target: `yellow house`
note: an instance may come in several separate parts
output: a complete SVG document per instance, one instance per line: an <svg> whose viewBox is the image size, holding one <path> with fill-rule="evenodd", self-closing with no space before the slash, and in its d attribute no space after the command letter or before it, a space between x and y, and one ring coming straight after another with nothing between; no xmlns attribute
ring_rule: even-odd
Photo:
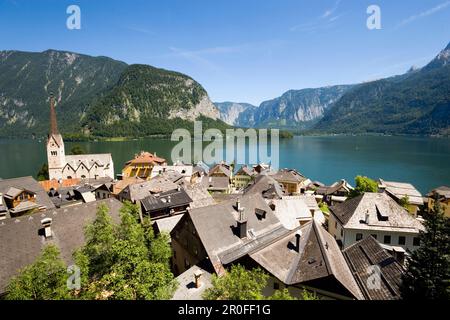
<svg viewBox="0 0 450 320"><path fill-rule="evenodd" d="M433 209L435 204L435 199L437 198L441 205L442 210L444 213L445 217L450 218L450 187L444 186L438 188L433 190L427 195L428 197L428 207L429 209Z"/></svg>
<svg viewBox="0 0 450 320"><path fill-rule="evenodd" d="M283 186L284 191L288 194L294 195L297 194L302 194L306 188L312 181L308 179L301 174L294 170L283 169L270 176Z"/></svg>
<svg viewBox="0 0 450 320"><path fill-rule="evenodd" d="M133 178L137 177L143 179L148 179L151 175L153 167L157 165L161 166L168 165L165 159L156 156L156 154L152 154L148 152L142 152L138 155L136 155L134 159L128 161L122 171L122 179Z"/></svg>
<svg viewBox="0 0 450 320"><path fill-rule="evenodd" d="M237 189L241 189L247 187L247 186L252 180L256 175L257 173L249 168L249 167L244 165L238 170L233 179L235 188Z"/></svg>

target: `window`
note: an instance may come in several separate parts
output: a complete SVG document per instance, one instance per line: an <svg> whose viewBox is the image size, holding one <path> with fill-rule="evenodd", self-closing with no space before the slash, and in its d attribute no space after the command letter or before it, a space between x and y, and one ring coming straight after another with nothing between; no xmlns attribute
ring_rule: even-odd
<svg viewBox="0 0 450 320"><path fill-rule="evenodd" d="M401 245L405 245L406 243L406 238L403 236L399 236L398 244Z"/></svg>
<svg viewBox="0 0 450 320"><path fill-rule="evenodd" d="M51 151L51 155L53 156L57 156L57 151Z"/></svg>
<svg viewBox="0 0 450 320"><path fill-rule="evenodd" d="M275 282L274 283L273 287L275 291L276 290L279 290L280 288L280 287L279 283Z"/></svg>
<svg viewBox="0 0 450 320"><path fill-rule="evenodd" d="M418 247L419 245L420 247L420 238L418 237L414 237L413 240L413 245Z"/></svg>
<svg viewBox="0 0 450 320"><path fill-rule="evenodd" d="M359 241L363 239L363 234L359 233L357 233L356 236L356 241Z"/></svg>
<svg viewBox="0 0 450 320"><path fill-rule="evenodd" d="M337 222L335 222L335 229L337 229Z"/></svg>
<svg viewBox="0 0 450 320"><path fill-rule="evenodd" d="M384 244L391 244L391 236L389 235L385 235L384 238Z"/></svg>
<svg viewBox="0 0 450 320"><path fill-rule="evenodd" d="M375 239L377 239L377 235L375 234L370 235Z"/></svg>
<svg viewBox="0 0 450 320"><path fill-rule="evenodd" d="M185 258L185 268L186 270L190 268L190 263L187 258L186 260Z"/></svg>
<svg viewBox="0 0 450 320"><path fill-rule="evenodd" d="M344 235L344 231L345 230L341 229L341 237L345 236Z"/></svg>

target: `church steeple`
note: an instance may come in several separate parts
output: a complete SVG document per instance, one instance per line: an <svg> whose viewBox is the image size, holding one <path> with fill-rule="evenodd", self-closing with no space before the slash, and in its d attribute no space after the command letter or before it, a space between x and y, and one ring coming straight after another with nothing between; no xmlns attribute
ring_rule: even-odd
<svg viewBox="0 0 450 320"><path fill-rule="evenodd" d="M58 131L56 115L55 107L55 103L53 93L51 93L50 96L50 122L51 126L50 131L50 135L55 135L59 133Z"/></svg>

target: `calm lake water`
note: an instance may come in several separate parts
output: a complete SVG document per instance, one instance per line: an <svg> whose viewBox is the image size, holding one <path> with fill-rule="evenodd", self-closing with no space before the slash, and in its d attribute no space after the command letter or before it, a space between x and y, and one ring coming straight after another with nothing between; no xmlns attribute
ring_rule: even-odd
<svg viewBox="0 0 450 320"><path fill-rule="evenodd" d="M442 185L450 185L450 139L441 138L395 137L375 136L329 136L325 137L296 137L292 139L281 139L280 144L280 168L294 168L313 180L318 180L324 183L329 184L342 178L353 182L356 175L365 175L375 178L382 178L388 180L403 181L412 183L423 193ZM0 140L0 178L10 178L31 175L35 176L39 169L46 160L45 143L32 140ZM158 156L170 159L171 149L177 144L169 140L155 139L120 142L92 142L74 143L66 142L66 152L68 153L74 145L80 145L89 153L112 153L116 172L120 172L124 163L130 159L141 150L156 152Z"/></svg>

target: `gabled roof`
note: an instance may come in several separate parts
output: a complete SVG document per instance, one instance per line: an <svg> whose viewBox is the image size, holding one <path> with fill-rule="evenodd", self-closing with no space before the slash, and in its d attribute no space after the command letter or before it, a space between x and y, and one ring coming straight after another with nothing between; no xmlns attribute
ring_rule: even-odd
<svg viewBox="0 0 450 320"><path fill-rule="evenodd" d="M366 193L353 199L347 200L346 202L330 207L331 212L345 228L356 229L378 230L417 233L425 228L420 222L409 214L406 210L385 193ZM366 221L366 214L369 218L368 224Z"/></svg>
<svg viewBox="0 0 450 320"><path fill-rule="evenodd" d="M423 199L422 195L412 184L408 183L395 182L389 181L385 181L380 178L380 182L379 186L381 189L385 189L386 192L392 196L398 201L406 197L407 196L410 204L417 205L423 205Z"/></svg>
<svg viewBox="0 0 450 320"><path fill-rule="evenodd" d="M253 195L240 197L241 206L245 209L244 213L247 219L247 226L248 234L247 238L242 239L232 230L237 226L238 214L236 206L236 200L225 201L213 206L199 208L188 210L188 214L191 220L217 274L223 274L223 265L228 264L244 256L253 250L272 241L288 231L282 225L278 219L264 200L260 195ZM265 219L260 220L255 213L257 209L267 212Z"/></svg>
<svg viewBox="0 0 450 320"><path fill-rule="evenodd" d="M126 165L139 164L145 163L143 164L160 165L166 163L166 160L162 158L158 157L154 154L147 152L142 151L140 154L136 155L135 154L135 158L127 162Z"/></svg>
<svg viewBox="0 0 450 320"><path fill-rule="evenodd" d="M200 184L205 187L209 190L224 190L222 191L228 190L229 186L229 178L227 177L214 177L202 176L201 179Z"/></svg>
<svg viewBox="0 0 450 320"><path fill-rule="evenodd" d="M36 194L36 203L49 209L55 208L55 207L47 193L39 183L32 177L28 176L29 177L25 177L10 179L0 180L0 193L4 194L12 187L19 189L24 189Z"/></svg>
<svg viewBox="0 0 450 320"><path fill-rule="evenodd" d="M212 287L212 275L208 272L198 266L194 266L177 277L176 279L179 284L171 300L203 300L202 295L208 288ZM201 272L201 286L198 288L195 287L194 280L194 275L199 272Z"/></svg>
<svg viewBox="0 0 450 320"><path fill-rule="evenodd" d="M442 186L440 187L435 189L430 192L427 196L429 197L433 197L436 195L437 195L446 199L450 199L450 187L446 186Z"/></svg>
<svg viewBox="0 0 450 320"><path fill-rule="evenodd" d="M158 194L148 196L140 201L145 210L148 212L166 209L188 205L193 201L188 195L184 189L180 188L179 189L173 190Z"/></svg>
<svg viewBox="0 0 450 320"><path fill-rule="evenodd" d="M220 172L224 174L228 177L231 177L232 171L231 173L230 166L224 163L220 163L214 166L214 167L210 169L208 174L211 175L215 173L216 172Z"/></svg>
<svg viewBox="0 0 450 320"><path fill-rule="evenodd" d="M338 191L342 189L347 193L351 192L354 188L345 180L341 180L337 182L330 186L322 186L317 188L316 193L316 194L325 195L332 195Z"/></svg>
<svg viewBox="0 0 450 320"><path fill-rule="evenodd" d="M313 220L305 225L290 232L283 237L263 248L250 254L250 257L262 267L281 281L287 285L296 285L333 277L356 299L364 299L354 279L336 242L331 235L326 232L317 222ZM296 247L296 235L301 232L299 247Z"/></svg>
<svg viewBox="0 0 450 320"><path fill-rule="evenodd" d="M236 175L244 175L252 177L253 176L257 175L257 173L253 170L248 167L249 166L243 165L236 173Z"/></svg>
<svg viewBox="0 0 450 320"><path fill-rule="evenodd" d="M4 293L6 287L12 277L17 275L19 270L32 263L40 254L43 247L48 244L53 244L59 247L61 254L61 258L68 264L73 263L72 258L72 253L84 244L84 227L95 218L97 209L100 204L106 204L110 209L110 214L117 223L119 220L119 211L122 205L117 199L108 199L96 202L58 209L53 209L14 219L9 219L0 221L0 294ZM51 227L53 235L51 239L46 240L41 234L42 225L41 220L45 218L52 218L52 223Z"/></svg>
<svg viewBox="0 0 450 320"><path fill-rule="evenodd" d="M401 264L394 259L387 251L383 249L377 241L373 237L369 236L344 250L343 253L350 268L360 288L366 299L375 300L395 300L400 299L400 287L403 275L405 271ZM369 286L369 278L373 276L374 271L373 267L378 267L381 272L380 287Z"/></svg>
<svg viewBox="0 0 450 320"><path fill-rule="evenodd" d="M10 199L14 199L18 196L24 192L34 195L35 195L35 193L31 191L25 189L23 188L11 187L5 192L4 197Z"/></svg>
<svg viewBox="0 0 450 320"><path fill-rule="evenodd" d="M271 177L278 181L280 181L292 183L300 183L307 180L308 179L295 170L287 169L283 169L271 175Z"/></svg>
<svg viewBox="0 0 450 320"><path fill-rule="evenodd" d="M151 180L140 183L130 184L119 193L125 198L127 198L133 201L138 201L143 199L154 193L160 193L172 190L177 189L178 185L161 177L158 177Z"/></svg>
<svg viewBox="0 0 450 320"><path fill-rule="evenodd" d="M244 194L251 195L256 194L260 194L264 197L270 199L274 199L278 198L279 199L284 196L284 192L280 184L274 179L270 176L262 174L256 177L256 179L247 186L244 191Z"/></svg>

